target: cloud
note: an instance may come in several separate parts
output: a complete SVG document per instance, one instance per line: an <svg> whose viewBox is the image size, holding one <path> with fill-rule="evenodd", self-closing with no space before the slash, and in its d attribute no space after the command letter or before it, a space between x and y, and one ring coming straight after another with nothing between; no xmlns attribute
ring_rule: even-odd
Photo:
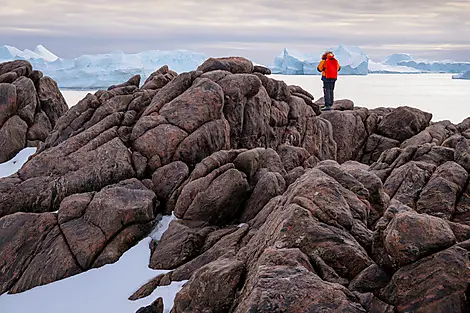
<svg viewBox="0 0 470 313"><path fill-rule="evenodd" d="M470 5L468 1L406 0L385 1L381 0L331 1L285 0L241 0L237 1L189 0L166 1L162 0L82 0L78 1L66 0L2 0L2 10L0 14L0 38L11 41L0 43L29 47L33 44L49 42L60 56L75 56L82 53L106 52L117 48L131 53L143 49L173 49L178 48L195 49L210 54L224 54L243 51L255 57L257 62L268 62L285 46L307 51L315 51L340 43L370 47L370 51L381 55L400 50L424 55L430 51L438 51L437 56L444 58L454 50L470 50L470 28L467 22L470 18Z"/></svg>

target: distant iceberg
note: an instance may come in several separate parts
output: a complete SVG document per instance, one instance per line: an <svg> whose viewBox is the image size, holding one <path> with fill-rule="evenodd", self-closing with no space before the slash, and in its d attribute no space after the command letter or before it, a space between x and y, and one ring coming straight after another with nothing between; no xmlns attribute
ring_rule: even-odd
<svg viewBox="0 0 470 313"><path fill-rule="evenodd" d="M11 46L0 46L0 62L18 59L23 59L28 60L32 64L34 68L41 71L46 75L51 77L58 82L59 87L64 88L73 88L88 89L103 88L124 82L136 74L140 74L143 81L152 73L164 65L168 65L170 69L179 73L194 70L207 59L204 54L185 50L165 51L156 50L143 52L134 54L126 54L121 51L114 51L107 54L89 55L85 55L72 59L60 58L45 48L44 46L40 45L33 51L26 49L23 51Z"/></svg>
<svg viewBox="0 0 470 313"><path fill-rule="evenodd" d="M453 75L452 78L455 79L463 79L470 80L470 70L468 71L467 71L463 73L457 75Z"/></svg>
<svg viewBox="0 0 470 313"><path fill-rule="evenodd" d="M319 62L321 54L305 54L291 50L285 49L279 56L277 56L274 61L274 65L270 67L271 71L275 74L298 75L317 75L321 74L316 69ZM350 47L339 45L337 48L331 49L342 67L341 72L342 75L367 75L369 58L359 47Z"/></svg>
<svg viewBox="0 0 470 313"><path fill-rule="evenodd" d="M393 66L398 66L400 62L413 61L413 59L410 54L402 53L396 53L398 54L393 54L387 57L383 63L381 64Z"/></svg>
<svg viewBox="0 0 470 313"><path fill-rule="evenodd" d="M340 45L332 50L342 67L341 75L366 75L370 73L395 73L399 74L422 73L462 73L470 70L470 62L438 61L422 61L414 60L410 54L402 53L398 53L390 55L382 62L376 62L371 60L361 48L353 46L346 46ZM271 71L276 74L299 75L306 75L319 74L316 69L319 62L321 53L313 54L304 54L286 49L282 53L274 59L274 65L270 67Z"/></svg>
<svg viewBox="0 0 470 313"><path fill-rule="evenodd" d="M30 60L30 61L35 60L42 60L48 62L55 61L58 57L54 54L41 45L37 46L34 51L28 50L30 49L21 50L15 47L5 45L0 46L0 60L4 61L9 60L15 60L19 59Z"/></svg>

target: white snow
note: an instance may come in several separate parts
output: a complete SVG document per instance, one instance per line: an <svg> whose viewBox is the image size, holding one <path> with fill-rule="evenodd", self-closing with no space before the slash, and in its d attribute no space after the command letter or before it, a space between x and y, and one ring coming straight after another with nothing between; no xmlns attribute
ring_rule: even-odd
<svg viewBox="0 0 470 313"><path fill-rule="evenodd" d="M4 163L0 163L0 177L7 177L17 172L27 160L28 158L36 152L36 148L33 148L29 147L22 150L14 157L10 160Z"/></svg>
<svg viewBox="0 0 470 313"><path fill-rule="evenodd" d="M157 217L157 219L161 219L151 233L150 236L153 240L158 241L160 240L164 232L168 229L170 222L177 219L172 212L172 214L170 215L165 216L161 217Z"/></svg>

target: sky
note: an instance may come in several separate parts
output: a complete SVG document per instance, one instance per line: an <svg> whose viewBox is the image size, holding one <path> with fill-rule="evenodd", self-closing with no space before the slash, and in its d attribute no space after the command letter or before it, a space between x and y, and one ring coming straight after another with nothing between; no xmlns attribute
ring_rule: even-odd
<svg viewBox="0 0 470 313"><path fill-rule="evenodd" d="M339 0L335 1L297 0L172 0L0 0L0 45L7 44L23 49L42 44L59 56L70 58L85 54L107 53L116 50L132 53L148 50L164 50L183 49L201 52L209 56L221 56L238 55L247 57L258 63L271 64L274 58L286 47L301 52L316 53L339 44L360 46L371 58L379 61L391 53L406 52L419 59L470 61L470 0Z"/></svg>

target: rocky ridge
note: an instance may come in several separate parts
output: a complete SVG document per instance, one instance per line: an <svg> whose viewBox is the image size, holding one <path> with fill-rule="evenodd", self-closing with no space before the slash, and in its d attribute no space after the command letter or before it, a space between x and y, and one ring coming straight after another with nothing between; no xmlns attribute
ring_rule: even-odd
<svg viewBox="0 0 470 313"><path fill-rule="evenodd" d="M447 121L431 123L431 114L409 107L373 109L357 108L349 101L337 101L335 111L321 113L311 94L298 87L270 78L268 69L261 68L242 58L208 59L195 71L178 75L165 67L152 74L142 86L138 75L124 83L86 97L60 117L36 154L15 175L0 179L0 242L0 254L8 256L1 265L0 292L20 292L117 261L124 252L150 233L157 214L173 212L177 218L159 241L151 244L150 268L172 270L151 280L130 297L134 300L150 295L154 289L175 281L190 280L176 296L173 312L467 312L470 308L468 300L470 232L470 192L468 187L470 123L469 118L456 126ZM161 298L139 312L163 311Z"/></svg>
<svg viewBox="0 0 470 313"><path fill-rule="evenodd" d="M39 71L33 70L31 64L26 61L19 60L0 64L0 163L7 161L13 157L21 150L26 147L36 147L43 142L55 126L58 119L69 109L57 86L56 82L49 77L45 76Z"/></svg>

